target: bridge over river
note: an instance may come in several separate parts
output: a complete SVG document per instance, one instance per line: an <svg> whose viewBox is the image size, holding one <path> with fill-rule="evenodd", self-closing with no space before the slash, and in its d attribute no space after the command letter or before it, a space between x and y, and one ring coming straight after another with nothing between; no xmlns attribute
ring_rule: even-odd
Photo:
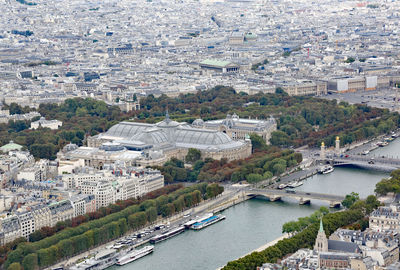
<svg viewBox="0 0 400 270"><path fill-rule="evenodd" d="M378 157L374 157L355 155L344 155L346 156L328 158L322 161L330 164L334 166L352 166L367 169L374 170L387 171L389 172L396 169L400 169L400 159L391 158L383 156Z"/></svg>
<svg viewBox="0 0 400 270"><path fill-rule="evenodd" d="M340 207L342 201L344 200L345 196L328 194L307 192L291 190L264 189L251 188L247 188L242 191L249 197L263 196L267 198L271 201L279 200L283 197L289 198L293 198L299 201L299 204L309 204L312 199L324 201L329 202L330 207Z"/></svg>

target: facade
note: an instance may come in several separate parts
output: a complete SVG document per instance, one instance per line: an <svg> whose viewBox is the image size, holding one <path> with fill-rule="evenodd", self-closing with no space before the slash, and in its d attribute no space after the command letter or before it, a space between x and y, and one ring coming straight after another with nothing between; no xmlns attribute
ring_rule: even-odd
<svg viewBox="0 0 400 270"><path fill-rule="evenodd" d="M19 171L17 175L17 180L39 181L42 181L47 180L50 164L49 160L41 159L42 160L36 162L33 166L27 167Z"/></svg>
<svg viewBox="0 0 400 270"><path fill-rule="evenodd" d="M35 229L37 230L41 228L46 226L50 226L51 223L52 225L52 216L49 208L45 206L40 206L32 210L32 214L34 219L35 225Z"/></svg>
<svg viewBox="0 0 400 270"><path fill-rule="evenodd" d="M50 226L53 226L57 224L57 222L63 221L74 218L74 210L71 201L67 200L63 200L63 201L53 203L48 206L52 216L52 222Z"/></svg>
<svg viewBox="0 0 400 270"><path fill-rule="evenodd" d="M21 237L21 228L19 220L17 216L15 215L0 220L1 224L0 237L0 244L3 245L6 243L12 242L14 240L20 237Z"/></svg>
<svg viewBox="0 0 400 270"><path fill-rule="evenodd" d="M370 215L369 220L369 225L372 230L379 231L390 230L399 232L400 230L400 212L397 206L391 206L389 207L380 207L372 212Z"/></svg>
<svg viewBox="0 0 400 270"><path fill-rule="evenodd" d="M75 218L77 216L84 215L88 213L95 212L96 210L96 204L95 195L90 195L92 194L87 195L83 194L79 194L70 198L71 203L74 210L74 214Z"/></svg>
<svg viewBox="0 0 400 270"><path fill-rule="evenodd" d="M36 230L35 221L35 220L32 213L30 212L24 212L26 213L22 213L18 214L18 216L21 228L21 236L27 238L28 238L28 236Z"/></svg>
<svg viewBox="0 0 400 270"><path fill-rule="evenodd" d="M43 117L40 118L40 119L34 122L31 122L31 129L37 129L41 127L44 128L49 128L53 130L57 130L58 128L62 126L62 122L58 120L47 120Z"/></svg>
<svg viewBox="0 0 400 270"><path fill-rule="evenodd" d="M380 79L376 76L361 76L359 77L346 77L334 78L328 81L328 91L343 93L344 92L348 92L365 91L374 90L388 86L388 81L384 79Z"/></svg>
<svg viewBox="0 0 400 270"><path fill-rule="evenodd" d="M284 90L290 96L317 96L326 95L327 93L327 84L326 82L312 81L304 81L297 83L285 84L281 86Z"/></svg>
<svg viewBox="0 0 400 270"><path fill-rule="evenodd" d="M351 255L346 253L334 253L330 252L328 253L322 252L320 253L319 254L319 267L323 269L348 269L350 265L350 257L355 257ZM361 257L359 254L357 257Z"/></svg>
<svg viewBox="0 0 400 270"><path fill-rule="evenodd" d="M250 134L254 133L262 137L266 142L268 144L271 137L271 133L277 129L277 125L275 120L272 116L267 120L248 119L240 118L235 114L232 115L228 114L226 119L216 120L212 120L204 122L202 119L197 119L192 123L192 127L196 128L205 129L216 130L222 132L226 134L233 140L244 140L248 139Z"/></svg>
<svg viewBox="0 0 400 270"><path fill-rule="evenodd" d="M69 175L65 173L62 177L62 179L66 188L78 190L83 194L94 195L95 207L95 211L101 207L105 207L119 200L125 200L140 197L147 193L158 189L164 187L164 178L159 171L149 169L125 168L123 169L115 169L111 171L91 171L78 173ZM84 203L82 202L83 198L79 200L74 198L70 198L75 210L75 215L81 214L85 211L88 212L88 202Z"/></svg>

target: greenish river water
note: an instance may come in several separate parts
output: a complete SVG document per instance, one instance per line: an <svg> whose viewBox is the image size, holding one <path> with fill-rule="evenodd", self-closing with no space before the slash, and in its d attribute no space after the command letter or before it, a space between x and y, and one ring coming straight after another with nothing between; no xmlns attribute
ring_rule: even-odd
<svg viewBox="0 0 400 270"><path fill-rule="evenodd" d="M224 265L229 261L237 258L275 239L281 235L281 227L286 222L310 214L321 206L328 206L326 202L312 201L310 205L299 206L296 201L288 199L281 202L271 202L261 199L252 199L223 211L227 219L199 231L187 231L177 236L157 244L152 254L122 267L113 267L123 270L163 270L167 269L180 270L194 269L193 270L215 269ZM362 198L373 193L374 187L377 182L388 174L357 169L345 168L338 168L330 174L314 176L306 180L303 186L296 189L306 191L345 195L353 191L359 193Z"/></svg>

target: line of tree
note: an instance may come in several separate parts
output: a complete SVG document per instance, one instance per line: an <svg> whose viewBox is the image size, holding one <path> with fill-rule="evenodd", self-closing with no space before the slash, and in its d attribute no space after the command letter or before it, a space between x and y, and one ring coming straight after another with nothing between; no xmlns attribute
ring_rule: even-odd
<svg viewBox="0 0 400 270"><path fill-rule="evenodd" d="M167 195L179 189L183 189L183 185L179 184L172 185L168 185L164 187L148 193L140 198L124 200L125 201L118 201L114 204L112 204L107 207L101 207L98 211L89 213L85 215L76 217L69 220L57 222L57 224L53 227L44 227L34 232L29 235L29 241L34 242L39 241L47 237L49 237L67 228L73 228L78 226L86 222L102 218L113 213L121 211L129 206L138 205L143 202L147 200L154 199L163 195ZM19 244L27 241L26 237L20 237L11 242L8 243L3 246L0 246L0 265L2 265L6 259L9 252L16 249Z"/></svg>
<svg viewBox="0 0 400 270"><path fill-rule="evenodd" d="M96 211L83 215L75 217L69 220L60 221L53 227L44 227L36 231L29 235L29 242L35 242L41 240L69 227L73 228L79 226L79 225L89 221L99 219L113 213L119 212L132 205L138 205L145 201L155 199L163 195L167 195L179 189L183 188L183 185L179 184L172 184L148 193L143 196L139 198L134 198L126 200L121 201L117 201L115 204L111 204L107 207L102 207Z"/></svg>
<svg viewBox="0 0 400 270"><path fill-rule="evenodd" d="M84 223L74 228L67 228L51 236L36 242L28 242L20 243L15 250L9 253L6 261L3 268L22 266L26 270L32 270L49 266L54 264L58 261L65 259L117 238L121 236L130 230L137 230L155 221L159 216L166 217L182 211L198 204L204 199L214 197L223 192L223 188L215 184L202 183L177 190L167 195L163 195L152 200L147 200L140 203L128 207L118 212L110 214L102 218Z"/></svg>
<svg viewBox="0 0 400 270"><path fill-rule="evenodd" d="M260 252L254 252L244 257L234 261L229 262L222 270L253 270L265 263L276 263L278 260L287 255L293 253L302 248L313 248L319 227L319 219L314 218L312 222L302 230L293 236L289 238L280 241L276 244ZM375 196L371 195L365 200L359 200L352 205L348 210L331 213L329 213L323 216L323 223L325 232L327 237L339 228L344 227L361 229L361 225L364 228L368 227L368 222L364 217L380 205Z"/></svg>

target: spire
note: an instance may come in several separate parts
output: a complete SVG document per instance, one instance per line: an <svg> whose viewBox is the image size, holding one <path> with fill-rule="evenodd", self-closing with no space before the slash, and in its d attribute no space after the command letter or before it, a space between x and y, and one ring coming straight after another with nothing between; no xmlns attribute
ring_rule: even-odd
<svg viewBox="0 0 400 270"><path fill-rule="evenodd" d="M166 117L165 119L168 123L170 120L169 113L168 112L168 108L166 111Z"/></svg>
<svg viewBox="0 0 400 270"><path fill-rule="evenodd" d="M320 220L320 225L319 232L324 232L322 220L322 217Z"/></svg>

